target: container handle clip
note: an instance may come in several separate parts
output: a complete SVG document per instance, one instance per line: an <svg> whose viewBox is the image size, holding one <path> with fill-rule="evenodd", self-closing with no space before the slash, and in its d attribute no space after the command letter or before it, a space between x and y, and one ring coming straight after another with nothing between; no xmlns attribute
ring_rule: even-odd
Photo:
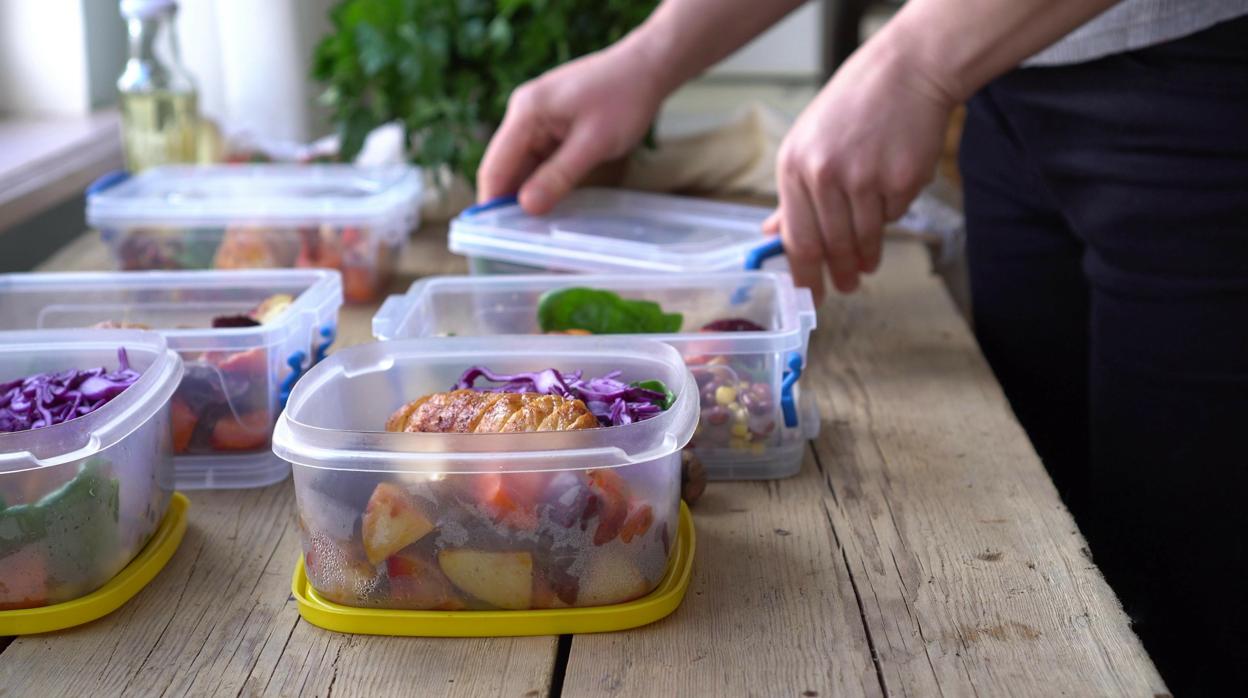
<svg viewBox="0 0 1248 698"><path fill-rule="evenodd" d="M518 204L518 194L512 194L497 197L478 204L471 205L462 212L461 216L472 216L487 211L495 209Z"/></svg>
<svg viewBox="0 0 1248 698"><path fill-rule="evenodd" d="M786 428L794 428L798 426L799 420L793 393L793 388L802 375L802 355L798 352L789 352L786 357L787 369L783 375L780 393L781 406Z"/></svg>
<svg viewBox="0 0 1248 698"><path fill-rule="evenodd" d="M301 350L297 350L285 361L292 371L281 383L278 396L280 405L283 409L286 405L294 386L305 371L304 365L308 358L306 352Z"/></svg>

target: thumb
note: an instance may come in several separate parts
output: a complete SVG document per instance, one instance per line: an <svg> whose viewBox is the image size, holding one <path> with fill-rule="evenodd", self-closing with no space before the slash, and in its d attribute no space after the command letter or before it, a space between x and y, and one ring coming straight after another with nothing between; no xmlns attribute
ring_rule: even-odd
<svg viewBox="0 0 1248 698"><path fill-rule="evenodd" d="M522 186L519 193L519 202L526 212L539 216L549 211L582 179L596 166L605 159L605 149L600 139L594 135L594 129L582 124L574 127L568 136L551 157L538 167L534 173Z"/></svg>

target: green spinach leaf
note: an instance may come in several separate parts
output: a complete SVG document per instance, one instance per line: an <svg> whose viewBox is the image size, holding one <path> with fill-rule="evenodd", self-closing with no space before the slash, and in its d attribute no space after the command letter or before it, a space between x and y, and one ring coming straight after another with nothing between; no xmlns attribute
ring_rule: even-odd
<svg viewBox="0 0 1248 698"><path fill-rule="evenodd" d="M673 333L680 331L684 317L678 313L665 313L657 302L625 299L610 291L581 287L574 287L549 292L543 295L538 305L538 322L543 332L560 331L579 329L595 334Z"/></svg>

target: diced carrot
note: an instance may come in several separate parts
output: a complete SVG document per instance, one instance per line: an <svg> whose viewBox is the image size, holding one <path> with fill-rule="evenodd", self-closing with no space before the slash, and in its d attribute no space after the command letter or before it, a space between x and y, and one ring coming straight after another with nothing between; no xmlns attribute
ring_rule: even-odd
<svg viewBox="0 0 1248 698"><path fill-rule="evenodd" d="M636 536L642 536L648 531L653 522L653 512L650 505L646 504L634 510L625 521L620 530L620 539L625 543L631 542L632 538Z"/></svg>
<svg viewBox="0 0 1248 698"><path fill-rule="evenodd" d="M267 411L259 411L244 414L237 420L230 416L223 417L214 425L211 437L211 444L214 449L224 451L246 451L262 449L267 445L271 434L272 425Z"/></svg>
<svg viewBox="0 0 1248 698"><path fill-rule="evenodd" d="M184 401L174 396L170 403L173 438L173 445L175 453L185 453L188 449L198 421L198 417Z"/></svg>

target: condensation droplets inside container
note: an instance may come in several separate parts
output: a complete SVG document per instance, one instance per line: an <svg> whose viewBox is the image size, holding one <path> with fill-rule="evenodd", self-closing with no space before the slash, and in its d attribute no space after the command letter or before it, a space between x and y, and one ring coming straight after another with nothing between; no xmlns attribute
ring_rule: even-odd
<svg viewBox="0 0 1248 698"><path fill-rule="evenodd" d="M410 232L418 225L422 180L418 169L401 165L365 168L348 165L306 165L262 164L158 167L128 178L123 174L102 178L88 190L87 219L111 249L119 270L281 268L332 268L342 272L345 297L350 302L368 302L382 294Z"/></svg>
<svg viewBox="0 0 1248 698"><path fill-rule="evenodd" d="M296 387L274 431L274 451L292 463L305 566L310 583L324 598L348 606L424 610L517 610L615 605L648 595L664 577L678 530L681 452L697 422L697 388L676 350L646 339L602 339L573 346L557 337L533 337L506 343L475 338L408 339L342 349L310 371ZM454 387L464 371L477 365L511 374L549 369L600 377L618 370L620 382L660 380L672 391L670 406L646 419L615 426L583 426L572 430L504 430L500 433L430 433L384 430L393 412L410 402ZM461 415L462 393L427 400ZM509 399L497 395L486 409L491 415Z"/></svg>
<svg viewBox="0 0 1248 698"><path fill-rule="evenodd" d="M675 196L607 189L586 188L573 191L547 215L538 217L527 215L512 197L472 207L452 221L449 238L450 251L467 256L473 275L549 272L597 273L634 271L702 273L743 269L750 253L770 241L761 228L771 209ZM770 261L767 268L785 269L783 258Z"/></svg>
<svg viewBox="0 0 1248 698"><path fill-rule="evenodd" d="M90 412L59 423L0 434L0 612L60 604L89 594L120 573L147 544L166 513L173 486L170 399L182 375L182 362L160 335L151 332L108 330L94 332L62 331L0 332L0 385L39 374L119 368L122 348L127 365L141 375L109 401ZM9 392L4 407L11 407L19 397Z"/></svg>
<svg viewBox="0 0 1248 698"><path fill-rule="evenodd" d="M336 334L338 312L343 302L341 279L335 270L278 270L68 273L0 274L0 330L36 330L113 327L150 329L161 333L185 362L185 374L171 402L177 488L181 490L258 487L278 482L289 475L289 466L271 453L270 440L273 425L295 380L325 355Z"/></svg>
<svg viewBox="0 0 1248 698"><path fill-rule="evenodd" d="M600 321L621 310L612 303L595 300L605 291L627 302L652 302L674 325L641 336L665 342L680 351L698 383L702 420L692 444L711 479L771 479L791 476L800 470L807 441L819 434L819 418L813 399L801 395L799 376L805 366L809 336L817 321L809 289L796 288L787 272L739 271L688 275L656 274L609 274L472 277L434 277L416 281L405 295L389 297L373 319L373 334L380 339L451 336L538 335L553 329L542 324L543 307L562 306L570 320ZM543 302L551 293L588 289L579 307ZM600 340L601 336L564 336L569 345Z"/></svg>

